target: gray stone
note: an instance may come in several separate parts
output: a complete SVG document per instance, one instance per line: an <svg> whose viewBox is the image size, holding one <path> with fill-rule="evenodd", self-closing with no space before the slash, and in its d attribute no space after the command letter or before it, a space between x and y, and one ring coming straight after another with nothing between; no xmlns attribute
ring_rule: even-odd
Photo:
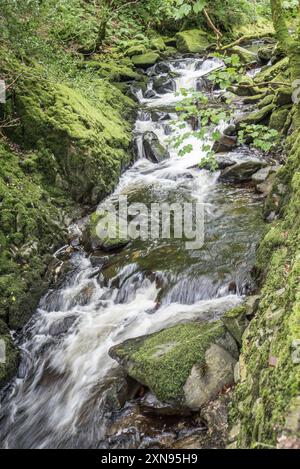
<svg viewBox="0 0 300 469"><path fill-rule="evenodd" d="M221 181L236 182L243 182L251 180L251 176L260 169L268 164L262 160L256 159L241 161L223 170L220 176Z"/></svg>
<svg viewBox="0 0 300 469"><path fill-rule="evenodd" d="M204 374L203 369L197 365L194 365L190 374L183 388L185 401L188 407L196 410L198 409L207 402L215 398L220 391L226 386L231 385L234 381L234 368L236 361L228 352L218 345L212 344L206 352L205 357L206 365Z"/></svg>

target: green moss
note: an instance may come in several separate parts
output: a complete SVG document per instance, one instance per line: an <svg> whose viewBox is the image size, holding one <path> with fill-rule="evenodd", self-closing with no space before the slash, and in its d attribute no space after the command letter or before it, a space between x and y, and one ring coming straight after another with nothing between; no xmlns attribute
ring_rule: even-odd
<svg viewBox="0 0 300 469"><path fill-rule="evenodd" d="M212 343L224 334L224 327L220 321L212 323L192 323L180 324L145 337L129 340L120 345L113 348L110 352L112 356L122 362L126 361L128 374L150 388L153 393L160 399L165 401L174 400L180 401L182 397L182 389L195 363L201 366L205 364L205 352L211 343Z"/></svg>
<svg viewBox="0 0 300 469"><path fill-rule="evenodd" d="M37 148L48 149L54 155L56 168L67 185L70 192L75 200L95 203L112 191L119 178L122 168L129 163L132 156L130 151L131 131L130 121L123 119L133 107L133 103L114 87L104 82L95 83L94 103L79 91L62 84L51 84L47 81L25 80L19 87L13 106L13 113L20 117L21 124L12 134L13 138L26 148Z"/></svg>
<svg viewBox="0 0 300 469"><path fill-rule="evenodd" d="M271 116L270 121L270 128L277 130L279 132L283 132L285 128L285 125L287 121L290 111L290 107L286 108L279 108L274 110Z"/></svg>
<svg viewBox="0 0 300 469"><path fill-rule="evenodd" d="M252 112L246 115L241 117L238 121L238 125L245 124L250 125L259 123L264 122L268 119L275 106L274 104L268 104L268 105L257 111Z"/></svg>
<svg viewBox="0 0 300 469"><path fill-rule="evenodd" d="M288 69L289 59L286 57L281 60L275 64L273 66L264 68L259 74L258 73L254 79L256 83L268 82L274 80L278 77L279 74L284 73L284 77L289 78L289 74Z"/></svg>
<svg viewBox="0 0 300 469"><path fill-rule="evenodd" d="M183 31L176 34L177 48L179 52L186 53L201 53L205 52L208 47L210 43L210 38L208 34L202 30L198 29L193 29L189 30Z"/></svg>
<svg viewBox="0 0 300 469"><path fill-rule="evenodd" d="M262 283L261 298L256 316L251 322L243 339L242 354L240 360L242 367L241 380L234 393L231 415L232 424L241 422L241 430L238 440L238 447L275 447L280 436L286 432L291 436L299 437L299 428L290 428L288 423L293 417L295 410L294 401L299 396L300 382L300 366L295 348L300 338L300 218L299 214L300 200L300 172L299 127L291 137L289 157L284 168L277 174L273 192L283 196L277 200L275 208L280 214L280 219L274 223L262 241L258 251L257 269ZM298 113L295 118L296 125Z"/></svg>
<svg viewBox="0 0 300 469"><path fill-rule="evenodd" d="M131 58L133 64L137 67L145 68L150 67L150 66L155 64L159 59L159 54L155 52L148 52L140 55L136 55Z"/></svg>

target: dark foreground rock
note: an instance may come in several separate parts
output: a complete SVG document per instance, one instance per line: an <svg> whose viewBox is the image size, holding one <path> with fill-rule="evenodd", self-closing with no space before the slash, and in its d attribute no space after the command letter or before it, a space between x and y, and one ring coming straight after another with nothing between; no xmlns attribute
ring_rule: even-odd
<svg viewBox="0 0 300 469"><path fill-rule="evenodd" d="M158 138L156 134L153 132L146 132L143 137L143 142L144 146L145 154L147 158L148 159L154 163L158 163L165 159L169 158L170 156L168 150L160 143Z"/></svg>

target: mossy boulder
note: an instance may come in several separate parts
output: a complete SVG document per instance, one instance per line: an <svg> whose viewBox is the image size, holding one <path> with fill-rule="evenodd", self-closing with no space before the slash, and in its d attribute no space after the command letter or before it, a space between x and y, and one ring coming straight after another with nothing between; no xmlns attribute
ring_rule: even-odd
<svg viewBox="0 0 300 469"><path fill-rule="evenodd" d="M162 37L155 37L150 40L150 48L154 50L163 51L166 49L166 46L164 41Z"/></svg>
<svg viewBox="0 0 300 469"><path fill-rule="evenodd" d="M270 123L269 124L270 128L274 129L280 132L284 131L287 120L291 110L290 107L284 107L282 108L276 108L273 112L270 119Z"/></svg>
<svg viewBox="0 0 300 469"><path fill-rule="evenodd" d="M255 84L256 83L260 83L267 82L274 80L279 74L285 73L289 73L287 72L289 61L288 57L285 57L274 65L266 67L259 73L258 73L254 79Z"/></svg>
<svg viewBox="0 0 300 469"><path fill-rule="evenodd" d="M118 216L115 218L110 218L112 214L110 210L100 209L90 215L88 224L85 230L83 238L84 238L84 244L87 250L92 251L102 250L107 252L119 249L125 247L129 242L129 238L121 235L119 224Z"/></svg>
<svg viewBox="0 0 300 469"><path fill-rule="evenodd" d="M121 364L129 375L149 388L159 400L171 403L175 406L187 407L193 410L199 409L203 404L216 397L223 387L233 382L233 370L238 357L238 349L236 341L231 332L240 340L242 332L238 330L239 315L241 311L237 311L228 318L227 322L217 321L209 323L197 322L183 323L150 335L128 340L110 349L109 354Z"/></svg>
<svg viewBox="0 0 300 469"><path fill-rule="evenodd" d="M134 55L131 59L134 66L142 68L147 68L153 65L159 60L160 56L158 53L154 52L150 51L152 52L148 52L138 55Z"/></svg>
<svg viewBox="0 0 300 469"><path fill-rule="evenodd" d="M93 100L80 91L61 84L53 84L44 80L26 80L20 84L13 106L13 113L20 117L20 126L13 130L12 137L26 149L37 148L47 148L54 156L55 176L48 181L54 183L58 173L75 200L95 203L112 191L117 182L123 167L128 164L132 156L130 152L131 133L131 123L123 117L133 108L133 102L110 84L103 82L95 84Z"/></svg>
<svg viewBox="0 0 300 469"><path fill-rule="evenodd" d="M267 123L271 114L275 107L276 106L272 103L256 111L254 111L241 117L237 119L236 124L239 127L243 124L249 125L263 123Z"/></svg>
<svg viewBox="0 0 300 469"><path fill-rule="evenodd" d="M19 353L11 338L9 330L7 326L4 322L0 320L0 389L14 376L17 370L18 365L19 361Z"/></svg>
<svg viewBox="0 0 300 469"><path fill-rule="evenodd" d="M251 180L251 176L263 167L267 165L266 161L256 158L252 158L254 159L249 158L248 160L240 161L226 168L221 172L220 176L220 180L225 182L229 182L238 183L247 181Z"/></svg>
<svg viewBox="0 0 300 469"><path fill-rule="evenodd" d="M248 65L251 64L256 63L258 59L257 55L255 53L240 46L234 46L233 48L232 46L231 52L238 55L243 63Z"/></svg>
<svg viewBox="0 0 300 469"><path fill-rule="evenodd" d="M131 57L144 54L146 51L146 46L143 44L135 44L137 45L133 45L127 49L125 53L127 55L125 56Z"/></svg>
<svg viewBox="0 0 300 469"><path fill-rule="evenodd" d="M292 97L293 91L291 87L281 87L277 89L274 102L276 105L277 106L282 106L292 104L293 100Z"/></svg>
<svg viewBox="0 0 300 469"><path fill-rule="evenodd" d="M176 38L177 50L182 53L202 53L206 51L209 46L210 42L210 38L208 34L204 31L200 29L193 29L189 30L183 31L176 34Z"/></svg>

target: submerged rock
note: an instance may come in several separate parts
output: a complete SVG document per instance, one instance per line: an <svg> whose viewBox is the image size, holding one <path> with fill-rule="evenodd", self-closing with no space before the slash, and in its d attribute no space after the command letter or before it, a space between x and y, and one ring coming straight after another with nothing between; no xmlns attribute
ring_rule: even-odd
<svg viewBox="0 0 300 469"><path fill-rule="evenodd" d="M156 134L153 132L146 132L143 136L143 143L146 156L149 160L155 163L159 163L161 161L170 157L168 150L160 143L158 138Z"/></svg>
<svg viewBox="0 0 300 469"><path fill-rule="evenodd" d="M222 320L207 323L201 322L182 323L152 334L128 340L110 349L109 354L121 364L130 376L149 388L160 402L158 407L165 407L165 402L175 408L197 410L205 403L215 398L224 387L232 384L234 380L234 368L238 358L238 350L237 341L239 342L244 329L244 322L245 310L236 308L233 312L227 313Z"/></svg>

